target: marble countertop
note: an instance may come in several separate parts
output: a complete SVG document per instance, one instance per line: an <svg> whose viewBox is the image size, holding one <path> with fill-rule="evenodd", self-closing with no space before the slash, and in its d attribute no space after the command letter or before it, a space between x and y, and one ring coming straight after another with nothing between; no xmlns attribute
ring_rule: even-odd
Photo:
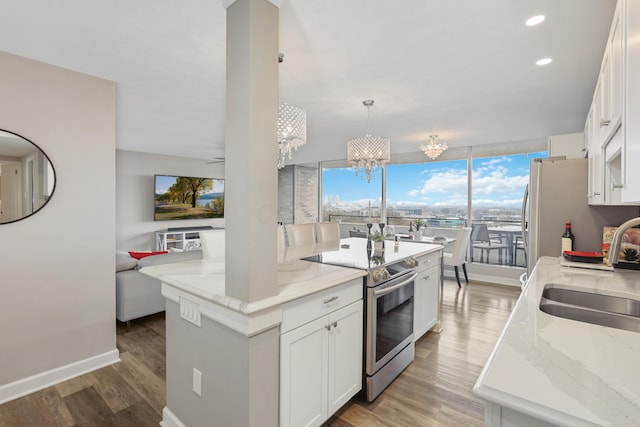
<svg viewBox="0 0 640 427"><path fill-rule="evenodd" d="M279 266L277 275L278 285L278 291L277 295L252 303L247 303L230 297L225 294L225 272L224 257L207 259L145 267L141 272L157 279L164 283L201 298L240 313L248 315L274 307L278 306L284 303L337 285L366 275L367 271L340 267L299 260L284 264Z"/></svg>
<svg viewBox="0 0 640 427"><path fill-rule="evenodd" d="M474 388L474 393L483 399L558 425L575 426L640 426L640 333L610 328L552 316L539 310L540 298L545 285L551 283L572 289L640 299L640 273L625 271L602 271L560 266L558 258L542 257L535 268Z"/></svg>
<svg viewBox="0 0 640 427"><path fill-rule="evenodd" d="M144 267L140 272L162 281L162 294L166 299L182 304L189 300L190 310L196 308L202 315L248 336L262 331L279 323L281 319L281 308L284 303L316 293L367 275L367 269L350 268L353 260L366 258L366 239L343 239L342 241L352 245L350 251L340 247L339 242L335 242L334 250L321 253L342 254L338 257L347 261L347 265L333 265L297 259L297 257L311 253L307 251L317 251L318 247L303 248L284 255L285 260L289 257L296 257L278 265L277 278L277 293L273 296L257 301L249 303L227 296L225 290L225 258L221 257ZM442 249L441 245L433 245L403 242L397 250L386 250L387 258L417 256Z"/></svg>
<svg viewBox="0 0 640 427"><path fill-rule="evenodd" d="M437 244L431 244L412 241L400 241L397 246L391 241L385 241L385 251L367 250L367 238L345 238L340 240L340 246L327 251L323 251L314 257L310 257L322 263L355 268L365 269L383 267L389 264L411 257L415 257L442 250L444 246Z"/></svg>

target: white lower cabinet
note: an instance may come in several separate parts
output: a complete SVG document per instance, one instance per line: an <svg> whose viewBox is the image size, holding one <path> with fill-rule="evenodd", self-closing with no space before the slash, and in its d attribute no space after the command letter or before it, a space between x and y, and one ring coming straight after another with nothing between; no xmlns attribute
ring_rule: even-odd
<svg viewBox="0 0 640 427"><path fill-rule="evenodd" d="M485 427L553 427L557 424L552 424L542 420L507 407L504 407L491 402L485 402Z"/></svg>
<svg viewBox="0 0 640 427"><path fill-rule="evenodd" d="M440 280L440 265L441 251L418 258L419 264L417 277L414 282L414 340L416 341L437 323L438 319Z"/></svg>
<svg viewBox="0 0 640 427"><path fill-rule="evenodd" d="M284 427L319 426L333 414L362 388L363 311L362 290L362 281L358 282L360 299L350 303L348 295L343 294L337 299L329 294L318 296L318 304L338 303L336 309L320 317L313 319L299 319L303 323L281 334L280 345L280 425ZM287 308L283 307L283 319L287 316ZM305 303L296 309L305 309ZM342 306L340 299L349 305ZM315 313L311 307L307 312Z"/></svg>

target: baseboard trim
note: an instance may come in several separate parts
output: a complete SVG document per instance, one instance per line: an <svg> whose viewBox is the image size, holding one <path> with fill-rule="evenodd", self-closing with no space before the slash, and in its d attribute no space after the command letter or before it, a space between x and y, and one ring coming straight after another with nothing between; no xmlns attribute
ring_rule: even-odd
<svg viewBox="0 0 640 427"><path fill-rule="evenodd" d="M84 374L118 362L120 361L118 349L115 349L108 352L85 359L38 374L4 385L0 386L0 405L59 383Z"/></svg>
<svg viewBox="0 0 640 427"><path fill-rule="evenodd" d="M521 287L519 279L513 279L509 278L492 276L488 275L474 274L469 274L470 280L496 284L517 287Z"/></svg>
<svg viewBox="0 0 640 427"><path fill-rule="evenodd" d="M496 284L509 286L520 287L521 285L519 279L515 279L495 276L479 274L473 274L469 273L468 276L470 281L477 281L492 284ZM445 271L444 279L456 281L455 274L448 274ZM462 272L460 272L461 280L462 285L465 283L464 276Z"/></svg>
<svg viewBox="0 0 640 427"><path fill-rule="evenodd" d="M163 418L159 425L162 427L186 427L186 425L182 423L179 419L170 409L165 406L163 409Z"/></svg>

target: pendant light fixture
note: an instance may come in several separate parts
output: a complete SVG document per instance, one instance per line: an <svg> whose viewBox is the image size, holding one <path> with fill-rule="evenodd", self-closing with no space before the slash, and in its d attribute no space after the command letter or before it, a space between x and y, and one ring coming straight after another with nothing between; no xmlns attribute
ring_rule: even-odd
<svg viewBox="0 0 640 427"><path fill-rule="evenodd" d="M280 103L278 111L278 147L279 151L278 156L278 169L282 169L285 165L287 159L291 160L293 152L306 143L306 112L300 108L286 103Z"/></svg>
<svg viewBox="0 0 640 427"><path fill-rule="evenodd" d="M284 103L279 103L278 112L277 134L278 142L278 158L277 165L278 169L284 168L286 160L291 160L293 152L306 143L306 112L299 107ZM284 60L284 53L279 52L278 57L278 63L281 64Z"/></svg>
<svg viewBox="0 0 640 427"><path fill-rule="evenodd" d="M370 108L374 105L374 100L364 100L363 104L367 109L367 130L364 136L355 138L348 141L347 146L347 159L349 163L355 170L357 176L360 170L364 172L363 180L366 177L368 184L371 180L371 173L373 168L383 166L390 161L390 139L383 137L369 134Z"/></svg>
<svg viewBox="0 0 640 427"><path fill-rule="evenodd" d="M420 148L429 158L433 159L437 158L440 154L448 148L448 146L445 142L438 138L438 135L430 135L428 139L422 142Z"/></svg>

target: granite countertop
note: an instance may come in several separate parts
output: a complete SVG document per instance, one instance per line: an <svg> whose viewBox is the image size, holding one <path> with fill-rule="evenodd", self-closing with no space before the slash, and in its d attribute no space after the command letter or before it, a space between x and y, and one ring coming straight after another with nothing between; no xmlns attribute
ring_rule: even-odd
<svg viewBox="0 0 640 427"><path fill-rule="evenodd" d="M560 266L558 258L542 257L534 270L474 388L474 393L483 399L558 425L577 426L621 426L640 425L640 333L606 327L552 316L539 310L540 298L545 285L551 283L572 289L640 299L640 273L625 271L600 271Z"/></svg>

